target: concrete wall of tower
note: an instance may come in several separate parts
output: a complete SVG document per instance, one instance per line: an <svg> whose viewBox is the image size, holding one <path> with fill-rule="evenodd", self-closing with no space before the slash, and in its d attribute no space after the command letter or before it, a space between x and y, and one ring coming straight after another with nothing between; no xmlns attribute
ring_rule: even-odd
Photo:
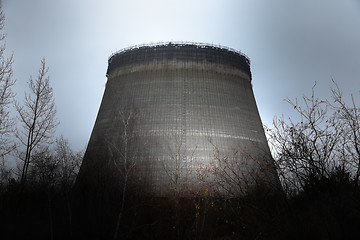
<svg viewBox="0 0 360 240"><path fill-rule="evenodd" d="M252 89L249 60L239 53L220 48L203 46L167 44L153 47L146 46L122 52L114 55L110 58L107 74L108 80L97 118L78 178L92 182L98 175L113 176L111 181L121 181L126 167L131 169L133 178L146 185L149 192L157 196L164 196L174 193L183 196L210 192L215 195L233 195L261 181L278 187L279 183L267 143ZM104 171L104 165L108 166Z"/></svg>

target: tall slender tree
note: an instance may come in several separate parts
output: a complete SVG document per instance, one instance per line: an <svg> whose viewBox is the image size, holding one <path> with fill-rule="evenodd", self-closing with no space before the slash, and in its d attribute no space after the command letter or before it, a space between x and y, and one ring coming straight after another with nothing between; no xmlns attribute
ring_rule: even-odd
<svg viewBox="0 0 360 240"><path fill-rule="evenodd" d="M56 117L56 109L53 95L53 91L49 83L49 78L47 75L48 71L48 67L46 66L45 59L42 59L37 78L34 81L31 76L28 83L30 92L25 94L25 99L23 105L16 102L15 105L19 120L22 125L22 131L16 131L16 136L20 143L24 148L25 150L19 152L19 156L23 163L21 175L21 183L23 187L26 183L26 179L33 151L36 148L51 143L52 138L59 123Z"/></svg>
<svg viewBox="0 0 360 240"><path fill-rule="evenodd" d="M117 145L108 140L109 150L112 156L114 156L114 160L113 162L116 170L121 177L122 184L121 185L122 189L120 210L117 217L116 226L113 239L118 239L120 229L120 225L125 209L125 203L129 186L128 186L136 164L134 160L138 152L136 150L133 152L130 151L132 142L134 135L133 127L139 115L139 113L137 109L133 107L133 104L129 103L124 106L120 106L119 108L117 117L119 121L119 126L121 130L119 132L116 139Z"/></svg>
<svg viewBox="0 0 360 240"><path fill-rule="evenodd" d="M15 83L15 81L12 77L13 73L12 69L13 57L13 53L7 58L5 52L7 46L3 42L5 38L6 34L0 33L0 157L2 157L14 150L14 146L9 139L9 135L13 132L14 122L10 115L10 106L13 101L15 95L12 91L12 87ZM0 32L3 30L5 22L5 16L3 13L0 0Z"/></svg>

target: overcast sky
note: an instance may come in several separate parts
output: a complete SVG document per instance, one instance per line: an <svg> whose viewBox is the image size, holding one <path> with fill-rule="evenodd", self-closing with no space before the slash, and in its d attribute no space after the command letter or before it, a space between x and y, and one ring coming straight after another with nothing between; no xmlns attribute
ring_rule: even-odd
<svg viewBox="0 0 360 240"><path fill-rule="evenodd" d="M317 91L320 96L328 96L331 77L335 79L346 94L353 93L359 96L360 84L360 0L354 0L212 0L155 0L100 0L2 0L3 8L6 17L7 53L14 53L14 77L18 80L15 89L18 100L22 99L30 75L36 76L42 58L45 57L48 65L51 84L54 91L60 125L57 132L67 138L75 149L82 149L87 145L101 101L106 81L107 58L116 50L139 44L164 41L188 41L218 44L242 51L251 59L254 92L263 123L270 126L274 115L292 116L293 112L283 100L288 97L293 99L310 93L315 80L318 84Z"/></svg>

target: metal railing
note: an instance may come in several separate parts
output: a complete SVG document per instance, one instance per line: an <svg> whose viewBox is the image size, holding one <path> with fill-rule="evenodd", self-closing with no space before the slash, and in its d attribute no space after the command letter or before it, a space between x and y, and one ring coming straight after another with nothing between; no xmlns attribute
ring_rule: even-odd
<svg viewBox="0 0 360 240"><path fill-rule="evenodd" d="M152 48L170 46L172 45L176 47L179 46L179 47L186 46L192 46L197 48L212 49L216 49L223 50L241 55L241 56L245 57L248 62L249 66L250 64L250 58L245 54L239 50L237 50L233 48L227 47L220 45L204 43L195 42L177 41L171 41L167 42L153 42L146 44L142 44L136 45L129 47L124 48L113 53L112 53L108 59L109 64L110 63L112 58L118 55L120 55L126 52L135 50L143 48Z"/></svg>

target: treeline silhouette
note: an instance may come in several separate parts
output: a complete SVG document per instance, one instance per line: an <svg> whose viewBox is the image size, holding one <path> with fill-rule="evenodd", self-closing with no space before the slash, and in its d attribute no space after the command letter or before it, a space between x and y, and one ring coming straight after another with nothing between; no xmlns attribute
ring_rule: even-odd
<svg viewBox="0 0 360 240"><path fill-rule="evenodd" d="M257 186L242 197L228 199L212 197L209 193L201 197L185 198L157 198L144 194L146 190L139 187L128 190L126 203L117 238L122 239L290 239L346 239L359 234L360 212L360 188L350 177L349 173L337 168L328 178L322 178L308 179L310 183L305 185L303 190L292 196L276 194L261 186ZM121 195L119 191L108 192L94 189L90 192L72 191L72 187L65 183L54 185L36 180L31 180L26 190L21 193L19 184L11 181L7 186L2 185L0 200L1 239L114 239L114 235L120 207Z"/></svg>

